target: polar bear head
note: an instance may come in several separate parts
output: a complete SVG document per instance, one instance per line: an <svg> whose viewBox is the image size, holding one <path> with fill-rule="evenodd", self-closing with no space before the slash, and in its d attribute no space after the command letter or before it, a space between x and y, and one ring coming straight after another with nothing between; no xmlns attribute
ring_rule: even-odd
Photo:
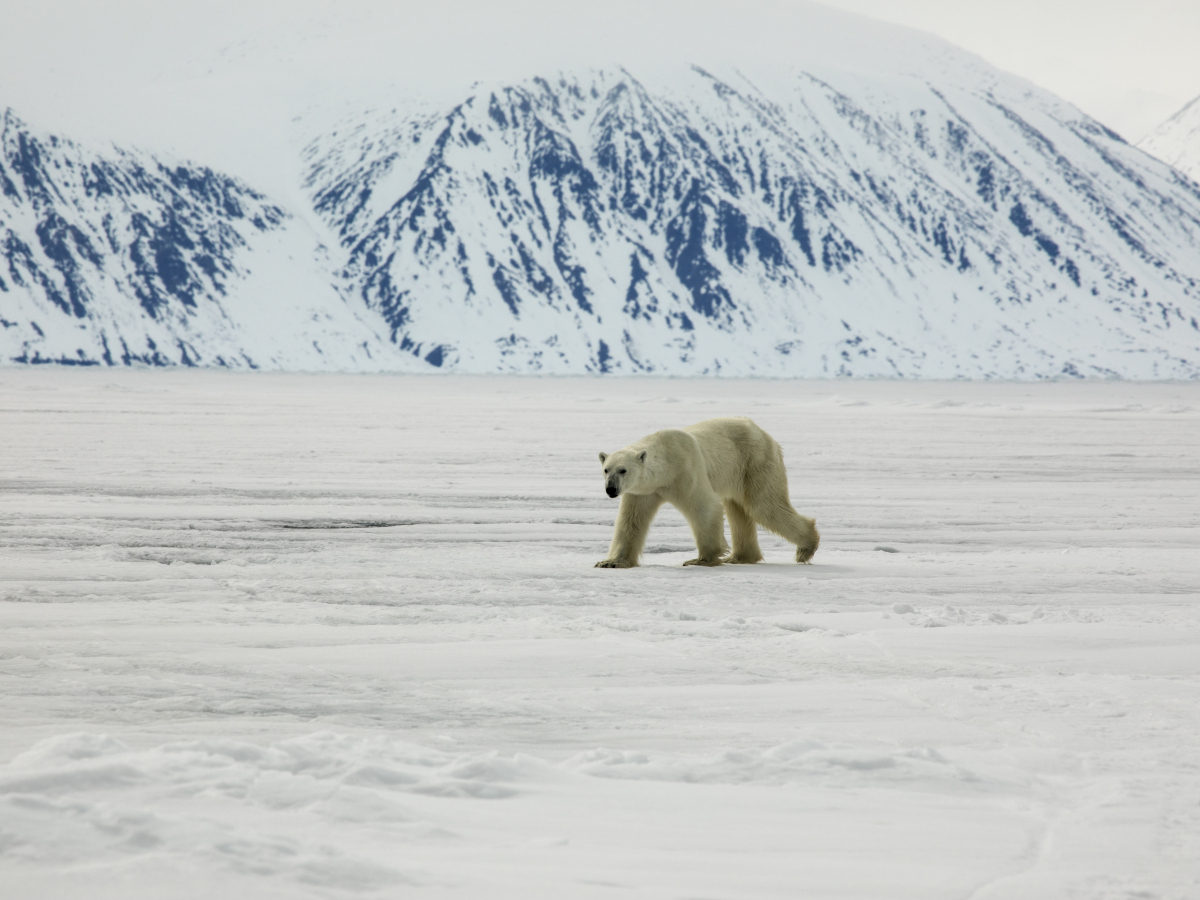
<svg viewBox="0 0 1200 900"><path fill-rule="evenodd" d="M623 492L636 493L640 482L645 474L646 450L637 451L628 448L609 454L599 452L599 458L604 468L606 492L609 497L615 498Z"/></svg>

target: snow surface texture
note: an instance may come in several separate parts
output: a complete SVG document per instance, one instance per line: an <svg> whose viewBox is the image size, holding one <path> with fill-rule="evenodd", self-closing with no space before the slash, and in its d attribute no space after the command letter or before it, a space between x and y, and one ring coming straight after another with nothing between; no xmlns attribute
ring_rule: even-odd
<svg viewBox="0 0 1200 900"><path fill-rule="evenodd" d="M286 204L203 168L137 159L151 181L132 179L133 157L36 135L7 114L0 215L9 234L11 278L0 270L0 357L5 360L312 369L383 369L494 372L1033 378L1072 375L1151 379L1200 376L1200 186L1051 95L929 36L813 8L785 67L752 59L546 69L457 89L458 70L293 111L299 148L275 168L290 172L301 160L303 190ZM112 194L93 190L89 170L115 171ZM332 109L369 109L330 127ZM261 236L250 208L271 211Z"/></svg>
<svg viewBox="0 0 1200 900"><path fill-rule="evenodd" d="M1139 148L1162 160L1195 180L1200 180L1200 97L1196 97L1138 143Z"/></svg>
<svg viewBox="0 0 1200 900"><path fill-rule="evenodd" d="M0 877L5 897L530 897L1177 898L1200 896L1199 669L1200 384L792 382L449 378L41 369L0 372L0 722ZM664 508L638 570L599 570L617 505L604 496L596 455L658 428L730 413L751 415L784 445L796 507L818 519L824 540L812 566L795 566L783 541L765 538L766 562L752 567L681 568L694 548L681 517Z"/></svg>

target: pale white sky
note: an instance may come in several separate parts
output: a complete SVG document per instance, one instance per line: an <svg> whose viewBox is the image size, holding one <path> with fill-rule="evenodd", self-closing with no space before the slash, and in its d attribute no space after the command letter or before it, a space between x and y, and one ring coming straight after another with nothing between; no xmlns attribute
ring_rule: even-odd
<svg viewBox="0 0 1200 900"><path fill-rule="evenodd" d="M37 127L88 137L110 137L223 165L216 133L249 134L269 114L288 117L384 81L393 95L411 85L510 74L520 78L543 66L563 67L661 55L702 63L719 55L729 60L786 54L814 13L802 0L516 0L508 3L467 0L209 0L202 4L140 0L0 0L0 107L10 105ZM930 32L1068 99L1134 142L1200 92L1200 0L827 0L825 5Z"/></svg>
<svg viewBox="0 0 1200 900"><path fill-rule="evenodd" d="M1200 93L1200 0L824 0L825 5L931 32L1069 100L1134 142Z"/></svg>

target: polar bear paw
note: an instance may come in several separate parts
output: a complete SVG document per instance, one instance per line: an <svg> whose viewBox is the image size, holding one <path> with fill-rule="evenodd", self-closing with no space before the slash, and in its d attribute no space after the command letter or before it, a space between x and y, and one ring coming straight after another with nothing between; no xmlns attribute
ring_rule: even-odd
<svg viewBox="0 0 1200 900"><path fill-rule="evenodd" d="M604 559L596 563L594 567L601 568L627 568L634 567L636 563L625 560Z"/></svg>
<svg viewBox="0 0 1200 900"><path fill-rule="evenodd" d="M735 553L725 558L723 562L730 564L745 565L755 564L763 560L762 554L737 554Z"/></svg>
<svg viewBox="0 0 1200 900"><path fill-rule="evenodd" d="M704 559L697 558L695 559L688 560L683 563L684 566L698 566L713 567L722 565L725 561L725 560L719 558L706 560Z"/></svg>
<svg viewBox="0 0 1200 900"><path fill-rule="evenodd" d="M796 553L796 562L802 564L809 564L817 549L814 545L810 547L798 547Z"/></svg>

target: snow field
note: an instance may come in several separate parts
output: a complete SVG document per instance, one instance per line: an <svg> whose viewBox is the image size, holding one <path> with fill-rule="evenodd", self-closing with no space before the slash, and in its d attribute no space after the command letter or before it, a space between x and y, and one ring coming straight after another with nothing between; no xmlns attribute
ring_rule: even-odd
<svg viewBox="0 0 1200 900"><path fill-rule="evenodd" d="M1185 898L1200 895L1200 608L1200 384L811 382L2 370L0 384L0 880L11 897L481 897ZM685 522L670 508L658 517L641 569L600 570L617 504L604 496L596 456L654 430L726 414L748 414L783 444L796 508L817 518L823 542L812 566L795 566L789 544L764 536L765 564L684 570L693 547Z"/></svg>

